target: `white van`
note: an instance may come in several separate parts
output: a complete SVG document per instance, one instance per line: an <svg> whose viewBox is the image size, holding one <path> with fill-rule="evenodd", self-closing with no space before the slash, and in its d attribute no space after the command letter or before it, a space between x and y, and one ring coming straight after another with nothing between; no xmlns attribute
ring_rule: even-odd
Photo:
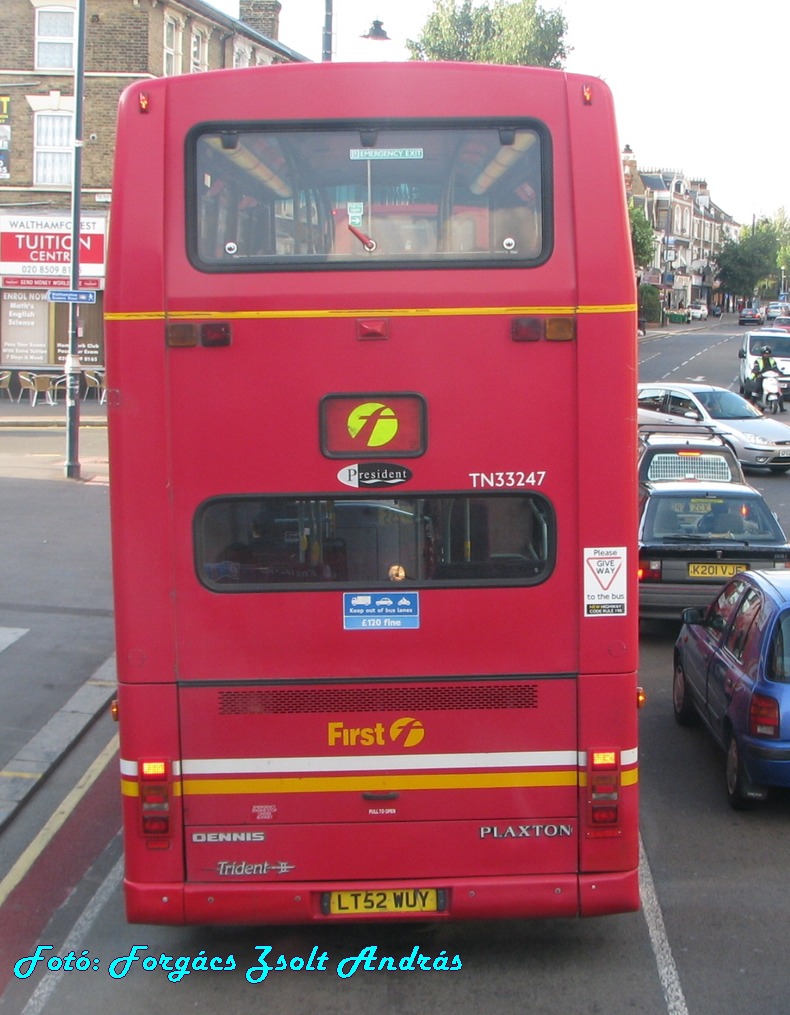
<svg viewBox="0 0 790 1015"><path fill-rule="evenodd" d="M765 328L748 332L744 335L738 355L740 359L739 372L739 388L741 395L746 393L746 380L750 377L754 360L759 358L765 346L769 348L779 370L784 376L781 380L782 389L786 397L790 391L790 332L780 328Z"/></svg>

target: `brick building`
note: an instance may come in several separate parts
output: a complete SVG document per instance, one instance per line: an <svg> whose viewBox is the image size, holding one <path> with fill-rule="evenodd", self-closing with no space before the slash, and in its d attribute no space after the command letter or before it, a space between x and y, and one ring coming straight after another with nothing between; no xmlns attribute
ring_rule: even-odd
<svg viewBox="0 0 790 1015"><path fill-rule="evenodd" d="M74 154L74 72L78 35L78 0L2 0L0 7L0 213L0 368L53 368L64 361L68 346L69 305L48 300L51 289L70 289L71 201ZM103 304L105 239L111 198L111 175L118 96L128 84L140 79L223 68L298 61L307 59L277 41L280 0L241 0L239 21L227 16L201 0L85 0L85 42L80 251L80 289L96 292L96 303L80 304L80 359L84 367L103 365Z"/></svg>
<svg viewBox="0 0 790 1015"><path fill-rule="evenodd" d="M642 280L661 289L665 307L669 310L686 309L692 300L702 300L709 306L716 302L721 304L725 294L715 292L715 270L717 258L725 241L738 239L740 225L712 200L707 181L688 177L679 169L640 169L633 151L626 145L622 157L626 195L635 207L642 210L655 235L654 254L652 264L640 265Z"/></svg>

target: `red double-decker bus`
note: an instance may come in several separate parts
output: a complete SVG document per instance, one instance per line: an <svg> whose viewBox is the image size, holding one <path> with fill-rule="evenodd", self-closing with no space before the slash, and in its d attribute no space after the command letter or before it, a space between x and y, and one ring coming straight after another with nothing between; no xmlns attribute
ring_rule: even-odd
<svg viewBox="0 0 790 1015"><path fill-rule="evenodd" d="M539 69L411 63L291 65L190 75L134 84L120 103L106 302L112 512L127 913L133 923L246 923L596 915L638 907L638 835L635 364L636 315L633 265L611 95L599 80Z"/></svg>

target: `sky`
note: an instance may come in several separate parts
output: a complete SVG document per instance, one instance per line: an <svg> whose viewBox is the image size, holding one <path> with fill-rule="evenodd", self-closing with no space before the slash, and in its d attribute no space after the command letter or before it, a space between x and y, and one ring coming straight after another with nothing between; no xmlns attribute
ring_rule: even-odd
<svg viewBox="0 0 790 1015"><path fill-rule="evenodd" d="M629 144L641 169L666 168L685 173L688 178L707 180L712 200L741 224L790 208L790 125L785 125L790 105L786 49L790 33L790 4L785 0L719 0L714 4L634 2L630 0L541 0L544 10L560 9L569 24L565 42L572 48L565 69L604 78L614 93L621 148ZM432 0L333 0L334 60L408 60L405 40L417 38L433 6ZM281 0L279 41L311 59L320 61L326 0ZM381 20L391 42L376 42L360 38L374 19ZM206 0L224 12L238 18L238 0Z"/></svg>

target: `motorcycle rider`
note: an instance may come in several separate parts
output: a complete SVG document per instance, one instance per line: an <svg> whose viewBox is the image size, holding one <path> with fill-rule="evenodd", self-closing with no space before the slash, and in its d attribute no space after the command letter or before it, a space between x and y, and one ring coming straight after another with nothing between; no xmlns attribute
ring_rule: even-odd
<svg viewBox="0 0 790 1015"><path fill-rule="evenodd" d="M765 346L762 350L760 358L755 361L752 372L752 377L755 382L755 386L754 390L756 399L758 399L762 391L762 378L764 373L768 371L774 371L778 376L782 376L776 361L772 355L772 350L770 346ZM779 386L779 394L780 412L786 412L781 386Z"/></svg>

